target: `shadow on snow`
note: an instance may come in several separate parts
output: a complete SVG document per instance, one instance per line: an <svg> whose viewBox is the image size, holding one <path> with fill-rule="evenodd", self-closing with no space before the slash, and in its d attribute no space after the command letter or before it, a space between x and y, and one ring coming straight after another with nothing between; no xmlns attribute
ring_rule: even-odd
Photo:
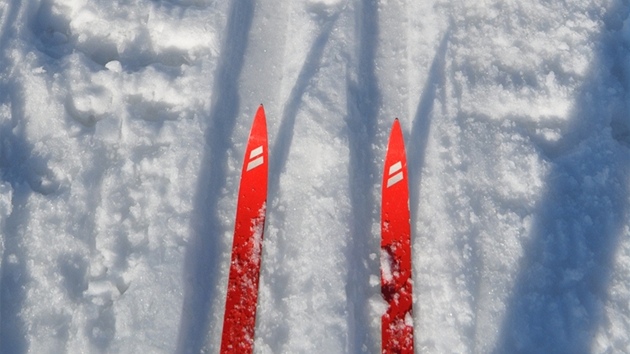
<svg viewBox="0 0 630 354"><path fill-rule="evenodd" d="M30 279L27 271L24 247L22 243L23 225L28 218L28 212L25 208L29 196L34 190L30 185L38 185L30 169L30 164L47 165L41 161L35 162L31 161L32 146L28 143L22 133L22 129L14 129L24 122L24 111L23 104L17 95L22 90L14 85L7 86L2 85L0 91L10 91L11 109L11 120L0 125L0 140L2 144L0 159L0 180L8 183L12 188L11 205L11 212L3 222L0 242L4 241L4 251L0 266L0 353L26 353L28 348L26 340L26 329L21 317L21 313L26 294L26 285ZM0 100L4 102L6 92L0 92Z"/></svg>
<svg viewBox="0 0 630 354"><path fill-rule="evenodd" d="M218 205L226 180L228 151L231 145L230 139L236 122L239 106L238 82L243 66L245 52L254 13L254 0L232 1L226 27L226 32L217 69L213 92L217 95L213 97L206 134L206 149L202 162L197 194L191 219L193 234L186 251L184 270L184 299L177 348L177 353L198 353L203 349L209 328L210 311L220 279L220 267L221 254L226 251L222 244L222 235L226 231L223 224L219 218ZM218 347L220 343L212 343Z"/></svg>
<svg viewBox="0 0 630 354"><path fill-rule="evenodd" d="M7 81L0 83L0 104L8 103L10 107L10 117L0 117L0 180L9 184L12 190L10 214L3 221L0 233L0 243L4 243L4 252L0 254L1 258L0 269L0 353L27 353L26 329L20 315L26 295L25 287L29 279L21 234L24 221L28 216L24 207L30 194L34 189L30 185L37 187L37 181L29 170L30 164L47 165L38 161L30 161L32 148L23 133L24 117L24 101L21 95L23 89L10 75L13 60L5 53L9 51L9 44L18 32L14 25L20 15L21 6L20 2L9 2L5 7L5 13L0 13L3 21L0 31L0 52L3 56L0 60L0 77Z"/></svg>
<svg viewBox="0 0 630 354"><path fill-rule="evenodd" d="M424 159L431 123L431 115L434 109L434 103L440 93L440 100L444 103L446 99L444 96L445 78L445 66L446 54L450 37L450 29L447 29L441 40L428 73L429 75L424 86L412 124L411 134L407 146L409 178L409 186L411 210L412 219L417 216L418 202L420 198L420 188L422 167L424 166Z"/></svg>
<svg viewBox="0 0 630 354"><path fill-rule="evenodd" d="M513 288L495 351L501 353L539 352L552 353L583 353L591 351L597 330L604 320L604 306L614 262L614 256L628 211L630 161L627 148L615 140L617 116L627 120L628 112L625 103L625 88L623 82L630 79L616 72L626 58L620 30L629 10L627 6L617 5L616 9L607 15L598 54L593 66L590 80L582 87L574 108L572 124L557 145L542 147L552 166L547 178L546 188L531 233L531 240L526 244L518 275Z"/></svg>
<svg viewBox="0 0 630 354"><path fill-rule="evenodd" d="M286 103L285 103L281 121L276 138L269 154L269 193L268 200L272 201L280 196L279 185L281 176L284 171L292 143L295 123L303 97L311 80L318 72L322 56L339 14L339 12L324 22L307 55ZM267 213L274 215L278 229L278 243L280 258L289 253L285 249L287 244L284 240L287 236L282 226L285 222L284 212L275 205L272 205ZM271 290L274 294L273 299L283 299L288 285L288 274L284 271L282 265L273 275L273 286ZM280 352L282 344L288 340L289 324L282 325L277 323L271 326L275 328L274 341L278 347L270 347L275 352ZM276 306L281 308L285 306L285 301L277 301ZM284 263L280 259L279 264Z"/></svg>
<svg viewBox="0 0 630 354"><path fill-rule="evenodd" d="M374 0L365 0L357 3L357 9L355 17L358 39L356 77L356 82L348 78L348 95L346 124L349 142L349 188L351 208L349 222L350 236L346 251L348 258L348 271L346 289L348 316L348 351L354 353L375 351L376 342L370 335L370 323L368 301L371 290L369 278L373 271L378 269L378 265L368 257L379 247L377 238L373 236L371 227L376 217L375 201L371 192L379 179L376 168L373 147L376 136L378 114L381 103L381 96L376 75L375 60L378 43L379 28L378 23L378 2ZM374 269L370 269L370 263Z"/></svg>

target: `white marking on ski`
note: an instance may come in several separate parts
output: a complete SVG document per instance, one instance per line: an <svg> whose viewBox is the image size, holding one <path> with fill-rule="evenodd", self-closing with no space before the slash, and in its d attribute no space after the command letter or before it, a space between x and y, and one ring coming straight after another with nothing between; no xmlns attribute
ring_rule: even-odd
<svg viewBox="0 0 630 354"><path fill-rule="evenodd" d="M398 171L402 169L402 165L401 161L399 161L389 167L389 174L390 176L397 172Z"/></svg>
<svg viewBox="0 0 630 354"><path fill-rule="evenodd" d="M388 188L394 185L399 182L403 179L403 175L402 171L397 174L389 178L388 181L387 186Z"/></svg>
<svg viewBox="0 0 630 354"><path fill-rule="evenodd" d="M249 171L263 164L264 163L264 159L262 155L263 153L263 147L262 145L250 151L250 161L247 166L246 171Z"/></svg>
<svg viewBox="0 0 630 354"><path fill-rule="evenodd" d="M259 157L249 162L246 170L249 171L263 164L264 161L263 156L259 156Z"/></svg>
<svg viewBox="0 0 630 354"><path fill-rule="evenodd" d="M390 176L387 182L387 188L388 188L394 185L403 179L402 165L401 161L399 161L389 167L389 176Z"/></svg>
<svg viewBox="0 0 630 354"><path fill-rule="evenodd" d="M261 155L263 152L263 147L262 145L254 149L250 152L250 159L252 159L257 156Z"/></svg>

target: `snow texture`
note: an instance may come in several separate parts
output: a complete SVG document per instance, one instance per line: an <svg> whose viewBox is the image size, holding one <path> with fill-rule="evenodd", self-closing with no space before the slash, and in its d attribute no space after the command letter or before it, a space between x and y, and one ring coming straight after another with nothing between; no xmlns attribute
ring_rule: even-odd
<svg viewBox="0 0 630 354"><path fill-rule="evenodd" d="M415 352L430 353L630 353L630 2L623 0L422 0L109 0L13 0L0 2L0 353L217 353L219 348L240 169L251 121L260 102L266 106L269 132L269 193L255 343L255 353L379 353L380 317L385 307L380 294L379 195L387 136L393 119L399 116L407 144L413 259Z"/></svg>

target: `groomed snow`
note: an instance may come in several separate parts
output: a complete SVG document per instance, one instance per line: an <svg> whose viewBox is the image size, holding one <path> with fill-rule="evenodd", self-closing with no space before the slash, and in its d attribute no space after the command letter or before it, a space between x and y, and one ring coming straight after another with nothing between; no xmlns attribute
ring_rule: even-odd
<svg viewBox="0 0 630 354"><path fill-rule="evenodd" d="M379 353L381 315L386 307L380 295L379 194L387 136L394 118L399 116L407 143L412 215L415 347L417 353L630 353L630 3L620 0L362 0L15 0L0 2L0 353L217 353L219 348L240 168L252 118L260 102L266 106L269 134L270 181L255 343L255 353Z"/></svg>

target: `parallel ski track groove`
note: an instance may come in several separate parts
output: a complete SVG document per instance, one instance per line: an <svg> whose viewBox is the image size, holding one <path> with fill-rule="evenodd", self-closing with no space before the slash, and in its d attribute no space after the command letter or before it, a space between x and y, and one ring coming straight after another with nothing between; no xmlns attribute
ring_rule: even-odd
<svg viewBox="0 0 630 354"><path fill-rule="evenodd" d="M193 233L185 257L185 293L177 349L177 353L198 353L203 349L210 324L209 318L221 277L220 273L221 267L219 263L223 258L221 254L228 251L222 246L221 238L225 228L219 217L218 205L228 172L227 164L228 152L231 145L230 140L235 125L240 102L239 97L238 84L243 65L254 13L255 0L233 0L231 4L221 51L221 55L216 71L213 93L217 93L212 100L206 132L206 149L202 163L197 196L191 222ZM218 347L219 343L211 343Z"/></svg>
<svg viewBox="0 0 630 354"><path fill-rule="evenodd" d="M347 126L349 145L349 185L351 209L349 225L350 235L346 251L348 255L348 272L346 286L347 307L349 311L348 321L349 335L347 349L349 353L370 352L377 352L377 340L371 335L368 302L370 291L369 280L370 274L378 274L378 262L370 260L369 256L378 250L378 235L372 235L372 226L378 217L373 192L380 182L374 152L372 147L376 139L377 120L381 102L381 96L376 75L376 56L379 28L378 1L372 0L355 1L355 24L358 37L357 60L356 67L349 70L356 70L356 82L348 81Z"/></svg>
<svg viewBox="0 0 630 354"><path fill-rule="evenodd" d="M432 116L440 113L434 112L436 99L440 101L444 107L447 103L446 90L447 81L446 70L447 53L451 35L451 25L445 31L441 39L428 72L428 76L419 101L413 121L409 146L409 154L410 184L410 200L412 216L416 221L423 216L418 216L418 208L421 195L422 171L426 154L427 145L432 125ZM458 235L453 241L453 246L457 248L459 254L463 254L470 250L470 257L461 260L466 265L461 268L468 289L472 289L472 301L478 301L479 272L475 265L481 263L477 237L473 234ZM470 342L471 346L474 352L474 342ZM476 308L475 304L471 304L472 308ZM467 335L467 339L475 337ZM472 332L477 327L473 325ZM416 229L412 224L412 230Z"/></svg>
<svg viewBox="0 0 630 354"><path fill-rule="evenodd" d="M339 16L338 12L322 24L319 33L313 42L287 100L284 105L280 126L269 155L269 202L281 195L279 188L280 178L284 172L293 140L293 134L297 116L305 93L312 79L318 72L323 54L330 37L332 31ZM277 242L281 250L285 248L287 235L282 227L286 222L284 212L272 204L268 212L275 220L275 225L278 229ZM287 290L287 274L283 271L274 272L274 286L271 290L274 294L273 299L283 299ZM282 329L278 332L284 334L279 335L276 348L272 347L276 353L281 351L291 324L285 323L283 327L280 323L274 325ZM286 307L286 302L278 301L275 307L280 308ZM287 253L281 251L282 255Z"/></svg>

